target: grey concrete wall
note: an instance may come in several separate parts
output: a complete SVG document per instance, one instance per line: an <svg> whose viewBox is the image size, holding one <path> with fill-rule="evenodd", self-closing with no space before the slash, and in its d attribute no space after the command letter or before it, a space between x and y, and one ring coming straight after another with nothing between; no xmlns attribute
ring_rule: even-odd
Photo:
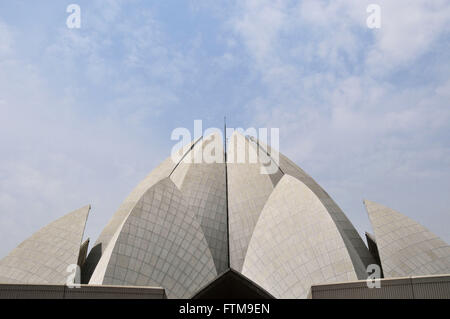
<svg viewBox="0 0 450 319"><path fill-rule="evenodd" d="M67 271L68 265L78 265L80 249L86 222L90 209L88 205L64 216L44 227L23 242L0 261L0 283L65 284L69 275Z"/></svg>
<svg viewBox="0 0 450 319"><path fill-rule="evenodd" d="M326 208L330 216L334 221L346 245L348 251L352 260L353 265L358 276L358 278L362 279L366 277L366 269L368 265L376 263L373 257L368 250L366 245L353 225L341 209L323 188L310 176L282 153L277 153L279 157L279 161L278 165L283 173L290 175L296 178L306 185L313 192ZM260 142L260 145L265 148L272 155L275 151L271 147Z"/></svg>
<svg viewBox="0 0 450 319"><path fill-rule="evenodd" d="M417 276L400 278L384 279L380 279L381 288L368 288L366 281L359 281L333 284L317 285L311 287L311 292L310 297L313 299L450 299L450 275L443 275L441 276Z"/></svg>
<svg viewBox="0 0 450 319"><path fill-rule="evenodd" d="M383 271L385 277L393 277L444 274L450 273L450 246L437 236L418 223L404 215L396 211L382 205L366 200L365 205L374 230L376 242L381 260Z"/></svg>
<svg viewBox="0 0 450 319"><path fill-rule="evenodd" d="M87 283L92 275L101 257L119 228L130 213L133 208L147 190L161 180L169 176L178 164L173 161L172 157L169 157L159 165L143 180L133 190L122 203L121 205L111 218L106 226L102 231L87 257L84 268L83 266L82 282ZM193 142L179 150L179 154L183 155L190 151L191 146L195 143Z"/></svg>
<svg viewBox="0 0 450 319"><path fill-rule="evenodd" d="M190 153L192 156L187 157L181 161L170 177L175 184L181 191L188 205L188 209L194 214L200 224L203 233L210 249L218 273L225 271L228 267L228 249L227 226L226 196L225 175L225 163L197 163L194 161L200 159L202 155L210 154L209 150L213 148L216 153L214 156L223 161L224 156L223 147L223 142L219 133L215 133L206 137L195 145Z"/></svg>
<svg viewBox="0 0 450 319"><path fill-rule="evenodd" d="M249 245L242 273L272 294L277 298L306 298L312 284L327 282L336 282L358 279L345 244L333 220L330 216L326 208L317 197L307 186L297 179L289 175L284 175L269 198L260 216Z"/></svg>
<svg viewBox="0 0 450 319"><path fill-rule="evenodd" d="M118 231L105 252L92 276L90 284L130 285L139 286L160 286L164 288L169 298L186 298L194 293L199 288L215 278L217 274L212 256L200 226L193 212L188 209L188 205L180 191L170 178L165 178L149 189L142 197Z"/></svg>
<svg viewBox="0 0 450 319"><path fill-rule="evenodd" d="M43 285L21 284L0 284L0 299L166 299L164 289L156 287L147 287L103 286L95 286L83 285L79 288L72 288L62 285Z"/></svg>
<svg viewBox="0 0 450 319"><path fill-rule="evenodd" d="M244 263L246 252L256 224L264 205L274 188L274 186L269 174L261 174L261 164L250 161L250 157L257 158L257 149L242 135L235 131L229 143L228 154L228 197L230 254L230 266L237 271L241 271Z"/></svg>

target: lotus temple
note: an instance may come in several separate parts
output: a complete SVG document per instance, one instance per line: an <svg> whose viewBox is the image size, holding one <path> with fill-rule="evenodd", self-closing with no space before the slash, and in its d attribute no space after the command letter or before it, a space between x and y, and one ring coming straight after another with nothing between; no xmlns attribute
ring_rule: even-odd
<svg viewBox="0 0 450 319"><path fill-rule="evenodd" d="M366 199L364 203L372 228L363 239L338 205L314 179L281 153L277 153L276 162L271 156L276 151L254 138L236 132L223 144L221 133L216 133L199 138L180 151L180 158L174 162L172 155L151 172L129 195L113 215L94 243L83 237L91 205L75 210L37 231L0 261L0 298L144 298L219 299L223 298L252 299L389 298L450 298L450 245L402 213ZM215 155L224 158L222 162L194 162L194 155L212 148ZM246 159L255 154L259 161L233 161L242 154ZM276 167L274 172L267 172L267 162ZM378 269L379 279L372 275Z"/></svg>

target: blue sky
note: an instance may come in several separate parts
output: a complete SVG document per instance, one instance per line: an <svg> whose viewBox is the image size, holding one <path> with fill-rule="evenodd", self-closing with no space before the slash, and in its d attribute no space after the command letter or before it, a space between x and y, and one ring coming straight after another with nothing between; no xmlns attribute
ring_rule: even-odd
<svg viewBox="0 0 450 319"><path fill-rule="evenodd" d="M204 127L221 127L224 114L230 127L280 127L280 150L317 180L337 202L361 233L371 228L361 200L368 199L387 205L413 218L450 242L450 32L450 3L446 0L351 1L347 0L269 1L242 0L238 1L119 1L22 1L0 1L0 243L1 257L39 228L68 212L90 203L92 208L86 233L94 242L103 227L132 188L168 155L175 142L169 139L175 127L193 128L194 119L202 119ZM381 29L368 29L366 8L371 2L381 5ZM81 29L68 29L66 8L71 2L81 6Z"/></svg>

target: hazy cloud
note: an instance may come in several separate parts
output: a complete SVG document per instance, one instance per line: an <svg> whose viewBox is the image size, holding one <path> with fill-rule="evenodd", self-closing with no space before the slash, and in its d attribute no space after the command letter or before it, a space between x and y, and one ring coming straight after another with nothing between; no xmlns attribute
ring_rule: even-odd
<svg viewBox="0 0 450 319"><path fill-rule="evenodd" d="M89 203L94 205L86 233L93 240L132 188L168 154L173 145L169 135L173 128L183 126L192 129L193 119L204 119L204 125L221 127L223 116L227 115L231 127L280 127L281 150L314 177L334 198L361 232L371 229L362 204L363 198L379 201L416 219L449 242L450 200L447 195L450 185L450 84L449 47L450 5L448 1L378 1L382 10L382 29L368 29L366 7L373 1L321 0L286 1L202 1L149 3L137 1L81 1L83 28L70 30L65 27L65 6L58 4L41 4L39 18L16 1L0 4L0 238L0 255L4 255L34 231L63 214Z"/></svg>

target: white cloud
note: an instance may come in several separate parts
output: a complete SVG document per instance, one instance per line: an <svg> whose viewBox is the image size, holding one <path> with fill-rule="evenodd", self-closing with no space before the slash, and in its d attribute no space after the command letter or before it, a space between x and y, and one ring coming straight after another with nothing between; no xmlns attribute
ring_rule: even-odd
<svg viewBox="0 0 450 319"><path fill-rule="evenodd" d="M0 143L2 150L0 161L0 240L5 243L0 250L1 256L42 225L69 211L90 202L93 206L88 231L93 240L129 191L170 150L171 142L161 127L192 125L192 118L211 119L226 112L244 127L280 127L282 151L302 166L331 194L361 231L370 229L361 201L365 198L377 200L417 219L448 240L449 202L443 191L450 188L449 124L450 68L447 63L450 53L445 46L449 23L448 1L379 1L382 8L382 29L369 31L366 26L366 6L373 1L322 0L286 1L190 1L192 20L200 18L202 31L183 24L177 17L165 22L153 12L122 1L113 1L106 5L99 0L82 7L83 22L81 30L67 30L64 25L34 38L33 46L26 41L30 30L0 23L0 102ZM167 34L171 27L182 33L183 37ZM433 216L426 216L429 202L433 203ZM23 215L33 216L23 224Z"/></svg>
<svg viewBox="0 0 450 319"><path fill-rule="evenodd" d="M423 60L423 55L439 53L437 49L448 36L450 17L448 1L378 1L382 9L382 27L378 30L371 30L365 25L369 1L310 1L297 2L261 2L256 6L252 0L240 4L237 13L229 19L233 24L232 31L251 57L245 60L260 77L263 87L245 107L255 126L281 127L281 148L327 187L331 186L330 193L339 195L351 219L355 221L361 231L371 229L361 207L361 199L367 196L398 208L406 207L412 210L403 212L423 221L425 212L418 210L424 201L436 203L433 221L442 218L449 223L442 189L450 187L447 181L450 171L447 163L449 158L448 127L450 112L448 105L448 77L441 68L446 68L449 53L438 55L439 60ZM450 235L439 224L431 222L434 229L449 241ZM404 198L416 203L416 207L405 202ZM428 80L413 77L426 76Z"/></svg>
<svg viewBox="0 0 450 319"><path fill-rule="evenodd" d="M12 37L12 32L8 26L1 21L0 22L0 58L2 58L12 53L13 40Z"/></svg>
<svg viewBox="0 0 450 319"><path fill-rule="evenodd" d="M435 46L434 42L441 36L450 31L450 3L444 0L432 1L420 0L414 1L398 0L396 1L379 1L382 9L382 27L376 34L376 42L368 56L368 64L374 68L384 68L388 69L399 65L403 66L413 62L418 57L431 49Z"/></svg>
<svg viewBox="0 0 450 319"><path fill-rule="evenodd" d="M286 6L284 1L262 1L251 0L241 2L242 6L239 11L241 14L233 18L230 22L233 28L244 40L249 50L255 58L257 62L263 62L265 58L273 53L274 43L278 38L279 33L284 25L286 18Z"/></svg>
<svg viewBox="0 0 450 319"><path fill-rule="evenodd" d="M80 30L69 30L63 25L47 35L39 57L30 56L22 49L27 47L26 38L28 30L21 30L21 37L15 38L8 25L0 24L0 142L2 153L0 160L0 240L4 243L0 248L0 258L36 230L60 216L89 203L93 205L86 234L93 241L129 192L170 150L170 134L157 128L161 110L169 107L178 101L178 90L184 79L183 70L191 67L189 58L170 48L170 44L154 22L142 11L144 19L138 20L139 16L118 19L118 6L112 11L96 17L95 25L100 27L91 29L86 22ZM22 52L14 52L11 44L21 41ZM135 57L135 65L129 64L131 55ZM90 13L83 5L83 14Z"/></svg>

